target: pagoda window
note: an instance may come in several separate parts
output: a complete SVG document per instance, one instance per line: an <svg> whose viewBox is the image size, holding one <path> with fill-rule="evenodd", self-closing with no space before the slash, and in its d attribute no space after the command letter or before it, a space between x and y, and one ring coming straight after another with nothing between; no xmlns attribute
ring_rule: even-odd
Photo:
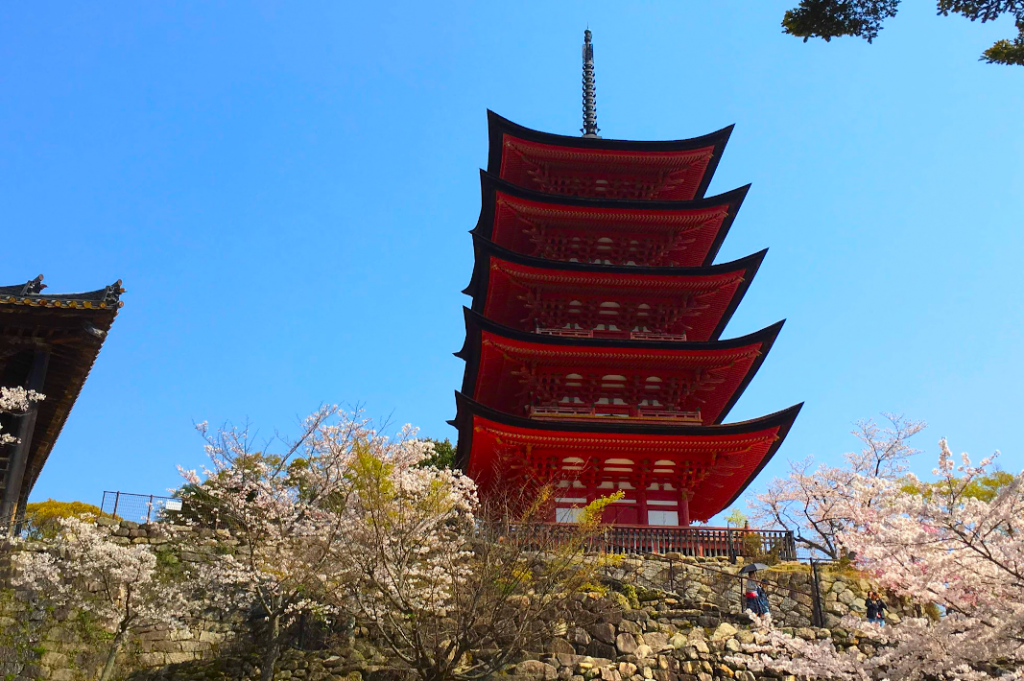
<svg viewBox="0 0 1024 681"><path fill-rule="evenodd" d="M565 383L566 387L582 387L583 377L582 375L576 373L566 374Z"/></svg>
<svg viewBox="0 0 1024 681"><path fill-rule="evenodd" d="M602 253L610 253L614 244L613 238L606 237L602 237L597 240L596 250Z"/></svg>
<svg viewBox="0 0 1024 681"><path fill-rule="evenodd" d="M578 471L583 469L584 465L583 459L576 457L567 457L562 460L562 470L573 470Z"/></svg>
<svg viewBox="0 0 1024 681"><path fill-rule="evenodd" d="M622 375L604 375L601 380L601 389L617 389L625 388L627 378Z"/></svg>
<svg viewBox="0 0 1024 681"><path fill-rule="evenodd" d="M604 481L597 486L597 489L615 489L615 483L610 481Z"/></svg>
<svg viewBox="0 0 1024 681"><path fill-rule="evenodd" d="M677 511L672 511L650 510L648 513L648 525L655 526L679 526Z"/></svg>
<svg viewBox="0 0 1024 681"><path fill-rule="evenodd" d="M566 524L578 522L582 512L580 508L573 507L569 508L555 508L555 516L556 523L566 523Z"/></svg>
<svg viewBox="0 0 1024 681"><path fill-rule="evenodd" d="M654 376L648 376L645 381L645 390L650 391L656 391L660 390L663 381L660 377Z"/></svg>
<svg viewBox="0 0 1024 681"><path fill-rule="evenodd" d="M620 304L612 301L601 302L599 306L599 314L606 316L618 316L620 311Z"/></svg>

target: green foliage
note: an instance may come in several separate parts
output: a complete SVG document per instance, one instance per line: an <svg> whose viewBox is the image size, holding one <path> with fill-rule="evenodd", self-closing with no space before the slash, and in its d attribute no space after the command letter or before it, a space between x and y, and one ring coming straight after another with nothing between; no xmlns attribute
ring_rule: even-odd
<svg viewBox="0 0 1024 681"><path fill-rule="evenodd" d="M744 527L748 521L748 517L739 508L735 508L727 515L725 517L726 522L731 525L737 527Z"/></svg>
<svg viewBox="0 0 1024 681"><path fill-rule="evenodd" d="M876 38L884 20L896 14L899 0L801 0L798 7L786 12L782 23L785 33L803 38L805 42L812 37L820 37L827 41L840 36L861 36L870 43Z"/></svg>
<svg viewBox="0 0 1024 681"><path fill-rule="evenodd" d="M455 467L456 448L452 444L448 438L442 441L434 439L430 441L434 444L434 450L430 457L421 462L420 466L425 467L430 466L441 469L450 469Z"/></svg>
<svg viewBox="0 0 1024 681"><path fill-rule="evenodd" d="M978 477L970 482L961 492L961 497L977 499L987 503L992 501L1004 487L1010 484L1014 479L1013 475L1004 471L994 471L983 476ZM912 494L921 494L928 500L937 492L943 492L949 483L944 481L932 483L908 483L902 486L903 491Z"/></svg>
<svg viewBox="0 0 1024 681"><path fill-rule="evenodd" d="M802 38L805 42L814 36L829 41L834 37L857 36L871 42L876 38L885 20L896 15L900 0L802 0L797 7L785 13L782 23L784 33ZM999 40L982 54L981 60L991 64L1024 65L1024 0L937 0L937 12L944 17L953 14L984 23L1007 15L1014 18L1018 34L1015 38Z"/></svg>
<svg viewBox="0 0 1024 681"><path fill-rule="evenodd" d="M636 587L631 584L621 584L619 588L620 593L626 598L630 608L635 609L640 609L640 603Z"/></svg>
<svg viewBox="0 0 1024 681"><path fill-rule="evenodd" d="M766 549L764 536L757 532L749 532L744 534L742 541L743 555L751 562L760 562L772 566L781 562L781 556L784 546L784 540L780 538L771 540Z"/></svg>
<svg viewBox="0 0 1024 681"><path fill-rule="evenodd" d="M222 517L218 511L219 503L208 494L212 482L208 480L198 485L187 483L174 492L172 496L182 501L181 511L163 509L158 520L179 524L190 522L202 527L212 528L237 529L231 519ZM283 465L281 457L259 452L235 457L234 467L255 478L264 477L264 467L272 470ZM309 466L309 462L301 458L292 458L285 467L286 475L292 478L294 486L301 498L304 491L295 474Z"/></svg>
<svg viewBox="0 0 1024 681"><path fill-rule="evenodd" d="M72 517L87 520L89 516L96 518L104 515L99 507L79 501L63 502L49 499L44 502L31 503L26 506L26 515L25 530L30 539L38 540L55 537L60 527L59 520Z"/></svg>

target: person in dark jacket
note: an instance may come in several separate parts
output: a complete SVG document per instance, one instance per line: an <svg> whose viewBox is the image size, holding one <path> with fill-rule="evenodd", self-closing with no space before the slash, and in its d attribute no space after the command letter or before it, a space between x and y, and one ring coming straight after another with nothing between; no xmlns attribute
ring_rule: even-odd
<svg viewBox="0 0 1024 681"><path fill-rule="evenodd" d="M887 605L880 597L878 593L874 591L870 591L865 602L866 612L868 621L884 627L885 623L885 612L887 609Z"/></svg>
<svg viewBox="0 0 1024 681"><path fill-rule="evenodd" d="M744 595L746 608L756 614L760 616L769 614L769 606L767 594L761 585L753 580L748 580Z"/></svg>

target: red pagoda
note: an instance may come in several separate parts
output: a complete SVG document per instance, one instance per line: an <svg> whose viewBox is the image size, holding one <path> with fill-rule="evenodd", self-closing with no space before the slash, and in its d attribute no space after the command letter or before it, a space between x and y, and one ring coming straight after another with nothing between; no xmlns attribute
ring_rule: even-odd
<svg viewBox="0 0 1024 681"><path fill-rule="evenodd" d="M558 488L554 522L570 522L587 502L621 489L625 496L608 509L606 520L616 525L641 528L684 528L718 514L739 496L781 445L801 405L762 418L723 425L724 419L766 357L783 322L742 337L722 341L721 334L764 258L765 251L733 262L712 264L748 188L706 198L705 194L732 127L697 138L667 142L610 140L599 137L594 104L593 51L587 30L584 47L584 136L563 136L526 129L489 111L489 168L481 173L482 211L474 230L475 268L467 293L473 302L465 312L466 342L457 355L467 362L462 388L457 394L458 462L486 494L498 484L552 483Z"/></svg>

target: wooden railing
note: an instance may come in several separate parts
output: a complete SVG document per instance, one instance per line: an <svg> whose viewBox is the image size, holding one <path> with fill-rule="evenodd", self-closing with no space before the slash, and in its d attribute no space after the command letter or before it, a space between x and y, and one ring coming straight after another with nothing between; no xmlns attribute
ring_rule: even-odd
<svg viewBox="0 0 1024 681"><path fill-rule="evenodd" d="M753 559L770 555L782 560L796 560L795 540L791 531L742 528L698 527L666 527L616 524L608 526L588 541L588 550L625 554L657 554L678 553L685 556L739 558ZM572 525L552 523L528 528L538 538L538 547L569 538L576 530Z"/></svg>
<svg viewBox="0 0 1024 681"><path fill-rule="evenodd" d="M600 420L629 418L633 420L658 422L701 423L701 411L672 411L650 407L637 407L630 405L603 404L599 405L564 403L565 404L533 406L530 409L530 416L537 419L554 418L580 418Z"/></svg>
<svg viewBox="0 0 1024 681"><path fill-rule="evenodd" d="M687 339L686 334L676 334L656 332L622 331L595 329L579 329L559 327L535 329L537 334L563 337L592 338L627 339L634 340L677 341L683 341Z"/></svg>

